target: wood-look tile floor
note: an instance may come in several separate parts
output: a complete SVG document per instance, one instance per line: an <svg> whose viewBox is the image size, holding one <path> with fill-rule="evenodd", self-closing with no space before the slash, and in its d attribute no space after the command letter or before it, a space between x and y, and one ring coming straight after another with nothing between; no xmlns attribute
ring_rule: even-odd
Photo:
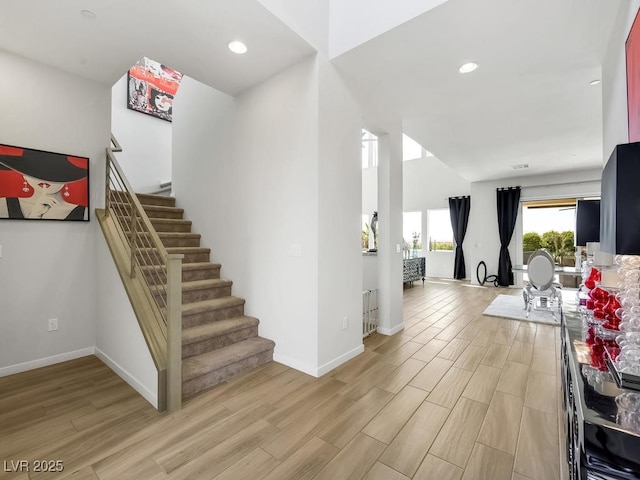
<svg viewBox="0 0 640 480"><path fill-rule="evenodd" d="M95 357L88 357L0 379L0 479L149 480L163 479L290 480L404 480L408 479L461 480L554 480L566 477L560 443L558 351L559 331L557 327L483 316L482 311L500 292L520 295L520 291L470 285L466 283L434 280L404 290L404 331L390 337L374 334L365 340L365 352L319 380L274 362L253 370L187 402L182 410L172 415L159 413ZM36 460L63 461L63 472L33 472ZM12 472L20 460L27 460L30 471Z"/></svg>

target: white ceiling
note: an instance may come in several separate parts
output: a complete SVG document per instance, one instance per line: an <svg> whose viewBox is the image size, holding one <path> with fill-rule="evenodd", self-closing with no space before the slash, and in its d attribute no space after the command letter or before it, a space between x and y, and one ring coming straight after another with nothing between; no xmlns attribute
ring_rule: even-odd
<svg viewBox="0 0 640 480"><path fill-rule="evenodd" d="M589 86L591 80L600 79L603 54L620 5L618 0L450 0L432 10L348 52L333 60L363 104L370 106L372 116L385 115L401 120L406 133L469 181L478 181L602 166L602 126L601 85ZM473 73L461 76L456 69L467 61L475 61L481 66ZM514 170L511 165L529 163L528 170Z"/></svg>
<svg viewBox="0 0 640 480"><path fill-rule="evenodd" d="M315 50L255 0L1 0L0 5L0 48L107 85L113 85L129 68L144 56L165 64L199 81L226 93L233 95L259 83L311 53ZM240 56L232 54L227 47L229 42L238 38L251 47L247 54ZM81 10L89 10L97 15L94 19L81 16Z"/></svg>
<svg viewBox="0 0 640 480"><path fill-rule="evenodd" d="M589 82L600 77L601 61L621 0L448 0L443 4L333 59L372 121L389 118L402 121L405 132L470 181L598 167L602 165L601 86L589 86ZM152 58L232 96L266 79L315 51L312 47L255 0L1 0L0 5L0 48L17 54L111 86L142 56ZM227 51L228 41L239 38L249 44L249 52L241 57ZM470 60L480 63L480 69L464 77L456 73L459 65ZM84 8L97 14L95 19L86 18L80 13ZM511 165L529 163L528 170L512 170Z"/></svg>

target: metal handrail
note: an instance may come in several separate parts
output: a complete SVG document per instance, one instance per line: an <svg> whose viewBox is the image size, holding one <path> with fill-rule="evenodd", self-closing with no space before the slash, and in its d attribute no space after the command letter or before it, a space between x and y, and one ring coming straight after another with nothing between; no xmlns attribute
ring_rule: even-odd
<svg viewBox="0 0 640 480"><path fill-rule="evenodd" d="M138 271L141 282L146 286L148 297L156 304L160 319L157 320L166 342L167 388L166 396L168 409L172 411L180 408L181 398L181 331L182 327L181 310L182 287L181 283L182 271L181 263L184 255L168 253L139 200L116 159L114 153L123 151L116 139L111 135L112 147L106 148L105 211L118 226L122 242L128 247L130 257L129 274L131 278L135 278Z"/></svg>

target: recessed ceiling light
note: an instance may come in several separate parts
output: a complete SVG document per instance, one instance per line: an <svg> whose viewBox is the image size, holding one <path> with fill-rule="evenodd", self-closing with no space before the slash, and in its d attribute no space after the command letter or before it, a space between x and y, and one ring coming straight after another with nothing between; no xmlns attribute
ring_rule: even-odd
<svg viewBox="0 0 640 480"><path fill-rule="evenodd" d="M94 12L84 9L86 10L81 10L81 12L80 12L83 17L89 19L94 19L96 18L96 14Z"/></svg>
<svg viewBox="0 0 640 480"><path fill-rule="evenodd" d="M243 54L247 52L247 47L243 42L239 41L233 41L228 44L228 48L234 53L239 54Z"/></svg>
<svg viewBox="0 0 640 480"><path fill-rule="evenodd" d="M475 71L478 67L479 65L473 62L469 62L464 64L459 67L459 73L463 74L468 73Z"/></svg>
<svg viewBox="0 0 640 480"><path fill-rule="evenodd" d="M590 82L589 81L589 85L593 86L598 84L602 81L599 79L595 79Z"/></svg>

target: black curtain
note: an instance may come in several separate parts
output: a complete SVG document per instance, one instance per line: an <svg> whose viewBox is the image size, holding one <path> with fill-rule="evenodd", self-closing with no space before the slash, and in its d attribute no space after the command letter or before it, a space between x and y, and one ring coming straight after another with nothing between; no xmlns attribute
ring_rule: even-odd
<svg viewBox="0 0 640 480"><path fill-rule="evenodd" d="M519 206L519 202L521 190L520 187L510 187L505 189L497 188L497 208L499 235L501 244L500 249L498 275L498 285L503 286L514 285L514 279L511 260L508 250L508 246L511 240L515 226Z"/></svg>
<svg viewBox="0 0 640 480"><path fill-rule="evenodd" d="M462 279L466 278L465 262L462 245L466 233L470 209L470 196L454 197L449 198L449 208L452 228L456 245L454 267L454 279Z"/></svg>

